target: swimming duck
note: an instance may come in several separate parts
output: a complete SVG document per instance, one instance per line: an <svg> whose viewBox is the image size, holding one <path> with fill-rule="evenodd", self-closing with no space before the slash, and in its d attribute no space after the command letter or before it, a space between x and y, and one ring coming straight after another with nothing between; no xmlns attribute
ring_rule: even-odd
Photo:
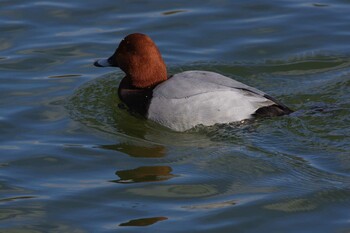
<svg viewBox="0 0 350 233"><path fill-rule="evenodd" d="M257 89L244 84L233 79L214 72L194 70L182 72L174 75L168 78L166 66L163 60L158 48L150 37L144 34L138 33L134 33L125 37L120 43L114 54L107 59L102 59L95 61L94 65L98 67L105 67L109 66L118 67L127 74L121 81L118 91L119 98L130 110L164 126L176 131L185 131L199 125L210 126L216 124L221 124L241 121L259 116L279 116L291 113L292 110L269 95Z"/></svg>

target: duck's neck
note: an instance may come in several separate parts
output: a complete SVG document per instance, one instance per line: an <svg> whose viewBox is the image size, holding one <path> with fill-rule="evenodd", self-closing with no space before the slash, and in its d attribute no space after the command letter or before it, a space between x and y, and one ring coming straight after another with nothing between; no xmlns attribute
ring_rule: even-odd
<svg viewBox="0 0 350 233"><path fill-rule="evenodd" d="M138 92L144 91L145 93L148 92L152 92L152 91L157 85L161 83L161 82L155 84L148 87L142 88L137 87L134 85L133 84L131 79L127 76L125 76L121 81L119 85L118 91L118 95L120 99L124 102L127 102L126 97L124 93L128 92L128 93L132 92L136 93L136 91L140 91Z"/></svg>
<svg viewBox="0 0 350 233"><path fill-rule="evenodd" d="M151 81L137 78L133 78L129 76L127 76L123 78L120 85L123 85L123 87L131 89L152 89L156 87L159 84L167 80L167 78L159 80L153 80Z"/></svg>

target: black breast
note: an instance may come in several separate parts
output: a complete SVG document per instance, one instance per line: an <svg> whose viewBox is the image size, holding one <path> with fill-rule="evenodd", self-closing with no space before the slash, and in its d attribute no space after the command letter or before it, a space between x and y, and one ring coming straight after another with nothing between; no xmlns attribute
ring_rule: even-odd
<svg viewBox="0 0 350 233"><path fill-rule="evenodd" d="M146 116L148 111L149 105L152 97L153 89L154 88L137 88L133 87L128 79L124 78L121 82L119 86L118 93L119 97L124 104L133 112L137 113L143 116Z"/></svg>

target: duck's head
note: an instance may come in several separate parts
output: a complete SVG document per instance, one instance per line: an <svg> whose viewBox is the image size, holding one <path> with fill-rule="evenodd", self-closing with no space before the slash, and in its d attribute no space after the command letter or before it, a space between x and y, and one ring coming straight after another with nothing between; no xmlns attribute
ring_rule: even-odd
<svg viewBox="0 0 350 233"><path fill-rule="evenodd" d="M126 73L126 78L130 80L132 85L137 88L145 88L152 87L166 80L167 78L167 73L166 66L156 45L149 36L139 33L135 33L127 36L121 41L118 47L113 55L107 59L102 59L95 61L94 65L100 67L113 66L118 67Z"/></svg>

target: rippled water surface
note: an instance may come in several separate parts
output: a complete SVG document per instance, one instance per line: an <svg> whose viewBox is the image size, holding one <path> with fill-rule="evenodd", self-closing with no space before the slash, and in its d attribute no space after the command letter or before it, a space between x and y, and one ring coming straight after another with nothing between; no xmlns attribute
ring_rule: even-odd
<svg viewBox="0 0 350 233"><path fill-rule="evenodd" d="M0 198L0 232L333 232L350 233L350 23L350 2L346 0L325 1L203 1L51 1L5 1L0 1ZM177 133L145 120L117 107L119 101L116 92L123 74L120 70L108 68L100 69L92 66L94 59L110 56L123 36L133 32L142 32L151 36L161 50L170 74L185 70L198 69L215 71L244 82L271 94L295 110L293 114L279 118L263 119L245 123L196 128L184 133Z"/></svg>

